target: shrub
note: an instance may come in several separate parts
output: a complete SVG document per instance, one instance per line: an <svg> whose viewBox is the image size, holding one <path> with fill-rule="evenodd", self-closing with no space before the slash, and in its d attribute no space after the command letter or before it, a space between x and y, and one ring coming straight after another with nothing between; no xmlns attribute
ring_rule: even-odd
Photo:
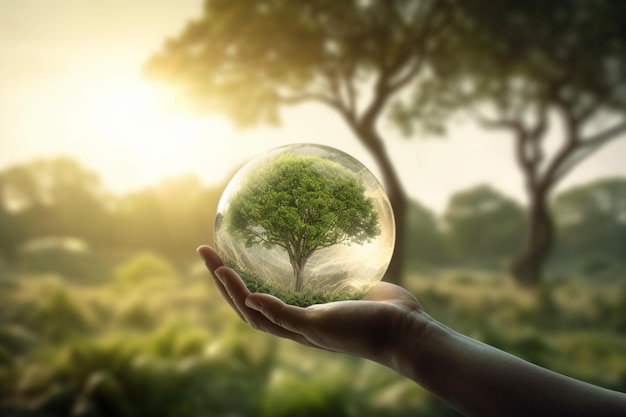
<svg viewBox="0 0 626 417"><path fill-rule="evenodd" d="M126 286L140 285L145 283L163 280L167 280L172 281L177 280L179 276L175 268L169 263L155 254L150 252L143 252L133 257L129 260L118 267L114 273L115 280L119 285Z"/></svg>
<svg viewBox="0 0 626 417"><path fill-rule="evenodd" d="M88 283L100 282L105 278L107 273L106 269L85 242L78 239L66 237L45 237L31 240L21 247L18 257L18 262L21 271L30 274L55 274L75 282Z"/></svg>

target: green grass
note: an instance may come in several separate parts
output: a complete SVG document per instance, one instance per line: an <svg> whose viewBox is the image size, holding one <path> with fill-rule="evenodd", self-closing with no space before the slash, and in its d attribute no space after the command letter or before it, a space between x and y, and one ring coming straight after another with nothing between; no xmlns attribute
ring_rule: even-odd
<svg viewBox="0 0 626 417"><path fill-rule="evenodd" d="M250 291L254 293L264 293L272 295L280 299L285 303L301 307L307 307L316 304L320 304L339 301L352 300L360 300L367 292L367 290L353 291L343 291L328 293L321 291L317 291L305 286L303 290L299 292L282 286L249 271L240 269L233 263L224 262L230 267L236 269Z"/></svg>
<svg viewBox="0 0 626 417"><path fill-rule="evenodd" d="M220 294L199 262L178 275L154 273L154 266L163 260L138 263L139 255L107 266L113 273L103 283L78 284L74 277L15 274L0 281L0 415L28 415L27 408L46 416L97 415L175 417L240 415L254 417L311 416L358 417L451 416L457 415L411 381L370 361L315 350L253 330L235 314ZM626 286L595 286L584 280L571 280L536 291L519 290L504 274L479 272L468 269L440 270L408 274L407 287L417 296L429 314L458 331L553 370L614 390L626 391L626 327L623 320L626 303ZM120 281L118 266L137 265L140 274ZM277 289L257 286L251 290L269 292ZM335 300L310 296L307 302ZM283 292L273 294L292 302ZM152 277L143 274L153 270Z"/></svg>

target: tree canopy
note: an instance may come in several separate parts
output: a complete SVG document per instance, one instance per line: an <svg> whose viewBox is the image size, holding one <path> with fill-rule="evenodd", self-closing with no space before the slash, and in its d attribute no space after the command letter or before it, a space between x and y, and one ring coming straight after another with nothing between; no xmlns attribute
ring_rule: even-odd
<svg viewBox="0 0 626 417"><path fill-rule="evenodd" d="M418 94L406 111L404 119L414 122L424 118L446 121L441 115L449 115L459 111L471 116L485 128L499 130L512 134L516 159L524 180L528 198L527 220L528 225L524 247L512 264L511 273L520 284L535 285L541 281L542 269L553 247L554 225L548 208L550 196L556 185L580 163L610 141L623 137L626 132L626 9L624 3L609 0L515 1L448 0L451 14L449 31L440 40L438 52L429 57L435 74L431 88L437 94ZM561 140L554 142L548 140L555 137Z"/></svg>
<svg viewBox="0 0 626 417"><path fill-rule="evenodd" d="M507 258L520 249L521 243L518 237L523 233L524 225L523 210L518 203L489 186L481 185L460 191L451 196L443 218L446 227L451 250L458 260L473 262L483 262L496 259L501 260Z"/></svg>
<svg viewBox="0 0 626 417"><path fill-rule="evenodd" d="M400 282L402 274L402 259L405 228L404 222L407 200L404 189L386 150L383 135L379 132L378 123L383 117L391 115L396 102L404 98L403 90L420 91L422 75L426 74L425 55L436 45L432 37L445 26L444 2L431 0L347 1L325 0L290 1L280 0L206 0L202 15L189 23L178 35L167 40L159 51L152 56L146 67L147 75L170 85L199 111L223 113L242 127L264 122L278 123L282 107L308 102L320 103L338 115L375 159L381 170L397 226L395 252L388 270L388 279Z"/></svg>
<svg viewBox="0 0 626 417"><path fill-rule="evenodd" d="M258 245L268 248L278 246L286 251L294 271L296 291L301 291L303 282L303 269L307 261L317 250L339 244L366 243L380 234L378 215L374 208L373 200L365 195L365 186L351 171L332 161L320 157L282 154L276 160L255 170L245 178L229 200L229 206L223 216L227 232L247 246Z"/></svg>
<svg viewBox="0 0 626 417"><path fill-rule="evenodd" d="M315 101L336 112L373 156L380 167L397 223L396 250L388 274L400 277L408 199L385 147L385 134L380 132L379 121L384 117L410 137L424 131L442 133L455 113L468 114L485 127L504 130L514 136L517 160L528 191L528 225L525 245L511 271L519 283L534 285L541 281L541 270L553 246L553 224L548 208L548 199L556 184L597 149L626 132L626 7L623 2L608 0L515 1L443 0L336 1L332 0L206 0L202 16L188 24L177 36L169 39L147 64L148 75L172 85L202 111L223 113L242 126L265 122L278 123L283 106ZM547 138L556 132L564 139L554 153L546 146Z"/></svg>
<svg viewBox="0 0 626 417"><path fill-rule="evenodd" d="M600 254L617 259L624 259L626 252L626 178L607 178L570 188L556 195L552 208L556 217L558 248L562 255L574 259L592 254Z"/></svg>

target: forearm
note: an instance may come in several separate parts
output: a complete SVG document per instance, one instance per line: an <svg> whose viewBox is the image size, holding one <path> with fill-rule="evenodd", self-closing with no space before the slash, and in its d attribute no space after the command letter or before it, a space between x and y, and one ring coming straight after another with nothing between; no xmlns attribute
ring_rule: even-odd
<svg viewBox="0 0 626 417"><path fill-rule="evenodd" d="M593 415L612 416L626 416L626 395L594 386L547 370L455 332L438 323L423 313L417 313L419 324L416 332L406 332L399 340L391 365L394 369L415 381L451 406L468 416L507 416L546 415L583 416Z"/></svg>

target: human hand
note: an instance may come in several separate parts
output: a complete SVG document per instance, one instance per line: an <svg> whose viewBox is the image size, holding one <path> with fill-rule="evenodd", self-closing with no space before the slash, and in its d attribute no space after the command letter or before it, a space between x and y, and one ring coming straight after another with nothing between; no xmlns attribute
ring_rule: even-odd
<svg viewBox="0 0 626 417"><path fill-rule="evenodd" d="M346 301L315 305L305 308L285 304L277 298L270 295L250 292L236 272L225 266L217 253L209 246L202 246L197 250L215 280L216 285L221 294L242 319L255 328L271 334L293 340L304 345L366 358L391 366L401 337L406 334L419 334L428 321L426 315L417 299L410 293L401 287L385 282L381 282L371 289L362 300Z"/></svg>

